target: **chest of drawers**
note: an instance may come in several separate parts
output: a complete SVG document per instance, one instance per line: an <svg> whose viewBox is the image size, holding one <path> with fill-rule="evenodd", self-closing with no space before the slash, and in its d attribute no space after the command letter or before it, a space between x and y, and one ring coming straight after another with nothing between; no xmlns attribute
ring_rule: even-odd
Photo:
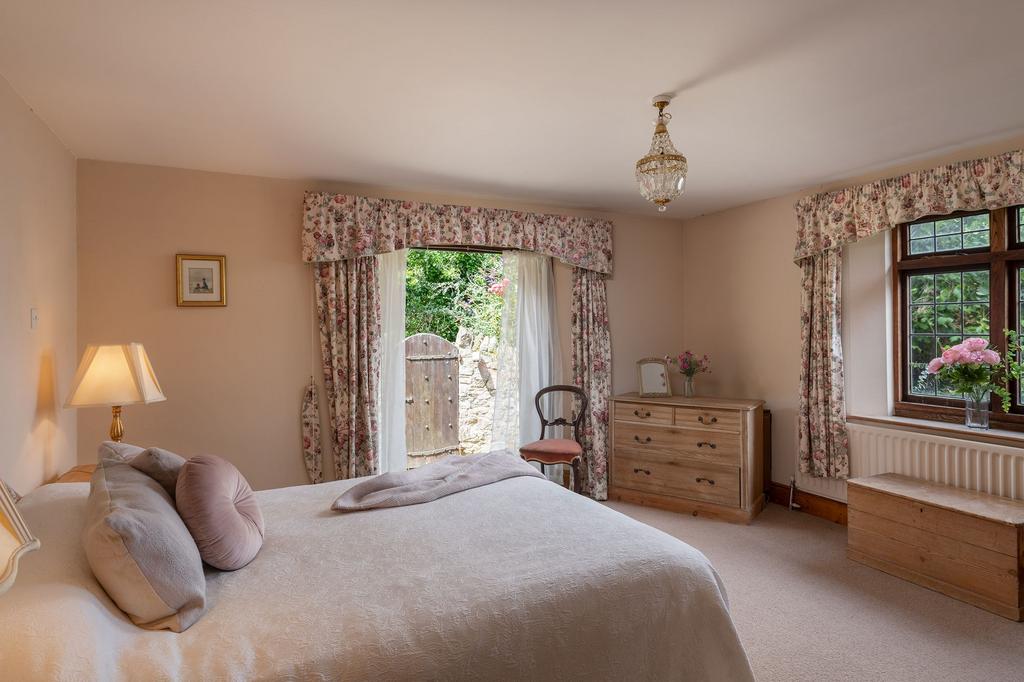
<svg viewBox="0 0 1024 682"><path fill-rule="evenodd" d="M608 498L676 511L713 516L733 521L750 522L764 507L762 443L763 402L758 400L668 397L664 398L644 398L632 393L613 398L611 477Z"/></svg>

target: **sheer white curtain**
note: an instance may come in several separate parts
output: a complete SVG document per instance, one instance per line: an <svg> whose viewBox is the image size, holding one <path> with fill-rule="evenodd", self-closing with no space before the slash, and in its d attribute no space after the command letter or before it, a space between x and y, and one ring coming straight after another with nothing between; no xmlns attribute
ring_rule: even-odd
<svg viewBox="0 0 1024 682"><path fill-rule="evenodd" d="M540 435L540 421L534 406L534 396L542 388L562 381L556 311L553 269L550 257L528 252L507 251L503 255L505 275L510 281L504 292L505 299L498 353L498 376L496 390L491 449L507 448L516 453L522 444L536 440Z"/></svg>
<svg viewBox="0 0 1024 682"><path fill-rule="evenodd" d="M407 457L405 434L405 310L407 249L378 255L381 301L381 369L379 394L381 403L379 413L380 472L384 473L405 470Z"/></svg>

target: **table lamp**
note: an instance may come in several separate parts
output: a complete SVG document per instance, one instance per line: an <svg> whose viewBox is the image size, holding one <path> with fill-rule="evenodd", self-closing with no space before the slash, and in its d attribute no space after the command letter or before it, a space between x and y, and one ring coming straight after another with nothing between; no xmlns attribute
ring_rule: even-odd
<svg viewBox="0 0 1024 682"><path fill-rule="evenodd" d="M4 482L0 480L0 593L5 592L14 582L17 573L18 561L22 555L40 547L40 542L29 531L18 511L11 491Z"/></svg>
<svg viewBox="0 0 1024 682"><path fill-rule="evenodd" d="M166 400L142 344L136 343L114 345L87 345L74 380L72 389L64 407L110 406L112 410L112 422L109 435L111 440L120 443L124 435L124 427L121 418L122 406L132 404L145 404Z"/></svg>

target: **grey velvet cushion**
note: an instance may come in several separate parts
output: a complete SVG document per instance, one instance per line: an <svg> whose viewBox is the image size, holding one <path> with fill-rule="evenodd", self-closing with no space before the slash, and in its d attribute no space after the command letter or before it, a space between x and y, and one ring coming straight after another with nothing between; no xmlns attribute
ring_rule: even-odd
<svg viewBox="0 0 1024 682"><path fill-rule="evenodd" d="M122 461L129 461L146 449L132 444L109 441L103 441L98 448L98 461L101 461L109 457L113 457Z"/></svg>
<svg viewBox="0 0 1024 682"><path fill-rule="evenodd" d="M178 512L191 533L204 561L214 567L223 570L235 570L248 564L255 557L262 545L264 536L264 519L250 485L233 464L217 456L196 456L186 462L178 478L176 500Z"/></svg>
<svg viewBox="0 0 1024 682"><path fill-rule="evenodd" d="M205 613L206 585L202 562L196 545L176 510L173 501L161 485L124 459L124 447L110 448L103 444L101 453L107 450L92 477L83 542L88 561L96 578L116 604L140 627L153 630L166 629L181 633L193 624Z"/></svg>
<svg viewBox="0 0 1024 682"><path fill-rule="evenodd" d="M186 459L172 452L159 448L149 448L132 457L129 462L132 467L146 474L160 484L172 499L175 497L175 492L178 476Z"/></svg>

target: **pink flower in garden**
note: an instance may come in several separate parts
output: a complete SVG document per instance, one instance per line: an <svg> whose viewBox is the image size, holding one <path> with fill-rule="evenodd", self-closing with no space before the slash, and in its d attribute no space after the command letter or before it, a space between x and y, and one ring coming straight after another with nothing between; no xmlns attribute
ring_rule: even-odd
<svg viewBox="0 0 1024 682"><path fill-rule="evenodd" d="M511 281L507 278L503 278L502 280L494 282L488 287L488 291L493 294L500 296L504 295L504 293Z"/></svg>
<svg viewBox="0 0 1024 682"><path fill-rule="evenodd" d="M965 340L962 345L969 351L982 351L988 348L989 343L987 339L977 337L973 337Z"/></svg>
<svg viewBox="0 0 1024 682"><path fill-rule="evenodd" d="M944 365L942 358L935 358L928 363L927 368L928 373L937 374L941 369Z"/></svg>

